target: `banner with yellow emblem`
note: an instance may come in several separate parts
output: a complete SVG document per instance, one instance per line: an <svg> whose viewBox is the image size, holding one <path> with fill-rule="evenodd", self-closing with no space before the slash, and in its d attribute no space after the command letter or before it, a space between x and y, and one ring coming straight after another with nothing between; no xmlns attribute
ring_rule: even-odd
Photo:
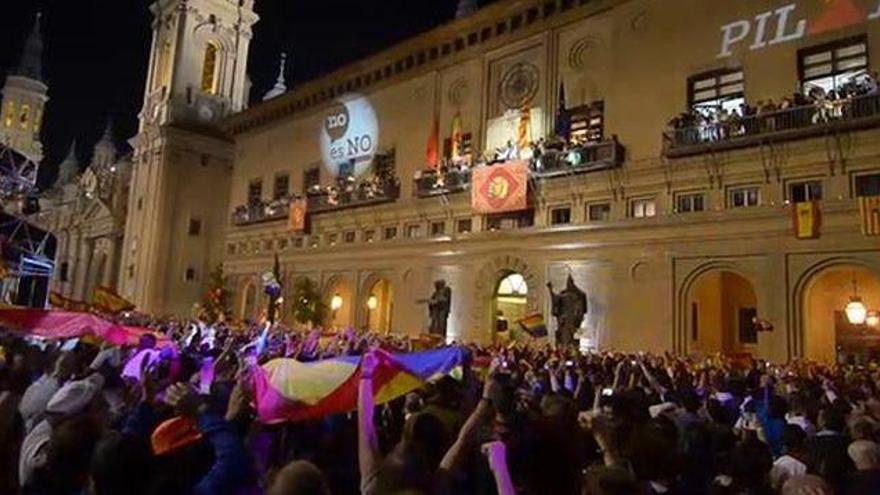
<svg viewBox="0 0 880 495"><path fill-rule="evenodd" d="M302 198L300 199L296 199L292 201L289 207L289 230L296 232L302 232L306 230L306 225L307 203L306 199Z"/></svg>
<svg viewBox="0 0 880 495"><path fill-rule="evenodd" d="M802 202L794 203L792 210L794 232L796 239L814 239L820 237L821 217L817 201L810 201L808 202Z"/></svg>
<svg viewBox="0 0 880 495"><path fill-rule="evenodd" d="M528 161L514 161L503 164L475 168L472 172L472 208L475 213L485 214L518 211L528 209L527 195L528 189L529 166Z"/></svg>

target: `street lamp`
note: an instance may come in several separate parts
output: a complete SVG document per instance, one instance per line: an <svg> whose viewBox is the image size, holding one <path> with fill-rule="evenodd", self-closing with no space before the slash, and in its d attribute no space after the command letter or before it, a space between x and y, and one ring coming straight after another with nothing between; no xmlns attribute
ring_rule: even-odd
<svg viewBox="0 0 880 495"><path fill-rule="evenodd" d="M853 290L853 295L850 296L849 303L846 305L844 310L847 318L850 324L859 326L865 324L867 317L867 308L862 300L858 295L858 289L854 271L852 280Z"/></svg>
<svg viewBox="0 0 880 495"><path fill-rule="evenodd" d="M332 299L330 304L331 310L336 311L342 308L343 304L343 299L338 293L333 295Z"/></svg>
<svg viewBox="0 0 880 495"><path fill-rule="evenodd" d="M867 313L865 324L870 327L875 328L880 328L880 311L872 310Z"/></svg>
<svg viewBox="0 0 880 495"><path fill-rule="evenodd" d="M367 301L367 305L368 309L373 310L375 310L378 306L378 299L375 294L371 294L368 298Z"/></svg>

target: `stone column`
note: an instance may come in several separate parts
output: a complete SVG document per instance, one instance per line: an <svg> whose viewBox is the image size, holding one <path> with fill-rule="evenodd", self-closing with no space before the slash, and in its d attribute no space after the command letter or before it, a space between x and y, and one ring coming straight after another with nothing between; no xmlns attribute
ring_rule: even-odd
<svg viewBox="0 0 880 495"><path fill-rule="evenodd" d="M106 264L104 268L103 279L99 282L103 286L116 291L116 279L115 275L117 272L116 268L118 247L118 237L114 232L106 239L107 247Z"/></svg>
<svg viewBox="0 0 880 495"><path fill-rule="evenodd" d="M79 300L85 301L88 296L87 292L89 276L91 270L91 266L93 246L93 241L90 239L80 239L77 261L77 276L75 280L74 291L74 297Z"/></svg>

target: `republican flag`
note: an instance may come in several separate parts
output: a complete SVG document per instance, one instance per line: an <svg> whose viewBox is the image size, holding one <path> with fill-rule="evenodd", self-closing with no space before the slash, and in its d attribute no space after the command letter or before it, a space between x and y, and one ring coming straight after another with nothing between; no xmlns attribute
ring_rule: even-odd
<svg viewBox="0 0 880 495"><path fill-rule="evenodd" d="M452 121L451 155L452 158L459 158L463 152L463 140L464 136L463 132L462 119L459 111L457 112Z"/></svg>
<svg viewBox="0 0 880 495"><path fill-rule="evenodd" d="M880 236L880 196L863 196L859 198L859 204L860 210L862 231L865 236Z"/></svg>
<svg viewBox="0 0 880 495"><path fill-rule="evenodd" d="M548 332L543 315L544 314L539 313L528 315L518 321L518 323L524 331L534 338L542 338L547 336Z"/></svg>
<svg viewBox="0 0 880 495"><path fill-rule="evenodd" d="M426 152L426 164L429 169L436 169L438 165L439 149L439 124L436 115L432 123L432 127L429 135Z"/></svg>
<svg viewBox="0 0 880 495"><path fill-rule="evenodd" d="M531 140L531 110L529 105L527 102L521 110L518 128L517 142L520 149L528 147Z"/></svg>
<svg viewBox="0 0 880 495"><path fill-rule="evenodd" d="M259 420L267 424L315 419L334 414L345 413L356 409L360 371L360 356L341 356L314 362L305 363L292 359L274 359L259 367L254 367L255 402ZM402 396L424 385L426 381L459 372L464 360L464 350L455 347L408 354L392 354L382 351L376 351L379 364L373 375L373 393L377 404L383 404Z"/></svg>
<svg viewBox="0 0 880 495"><path fill-rule="evenodd" d="M794 204L792 209L794 233L797 239L814 239L820 237L821 217L817 201L810 201L808 202L799 202Z"/></svg>
<svg viewBox="0 0 880 495"><path fill-rule="evenodd" d="M566 106L564 82L560 82L559 95L559 100L556 117L555 128L555 132L557 136L565 141L568 141L571 131L571 120Z"/></svg>
<svg viewBox="0 0 880 495"><path fill-rule="evenodd" d="M305 198L300 198L292 201L289 207L289 220L288 229L295 232L302 232L306 230L307 202Z"/></svg>

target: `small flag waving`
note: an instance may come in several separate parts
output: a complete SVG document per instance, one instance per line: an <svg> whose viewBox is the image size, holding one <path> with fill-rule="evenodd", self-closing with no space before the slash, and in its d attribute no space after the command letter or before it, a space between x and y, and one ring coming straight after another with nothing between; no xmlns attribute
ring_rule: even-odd
<svg viewBox="0 0 880 495"><path fill-rule="evenodd" d="M792 208L794 232L797 239L814 239L819 237L820 233L821 220L818 202L814 201L804 202L795 203Z"/></svg>
<svg viewBox="0 0 880 495"><path fill-rule="evenodd" d="M859 198L859 203L861 218L861 223L862 231L865 236L876 236L880 235L880 196L863 196Z"/></svg>
<svg viewBox="0 0 880 495"><path fill-rule="evenodd" d="M439 124L436 117L433 120L432 127L429 135L426 152L426 166L430 169L436 169L438 165L439 147Z"/></svg>

